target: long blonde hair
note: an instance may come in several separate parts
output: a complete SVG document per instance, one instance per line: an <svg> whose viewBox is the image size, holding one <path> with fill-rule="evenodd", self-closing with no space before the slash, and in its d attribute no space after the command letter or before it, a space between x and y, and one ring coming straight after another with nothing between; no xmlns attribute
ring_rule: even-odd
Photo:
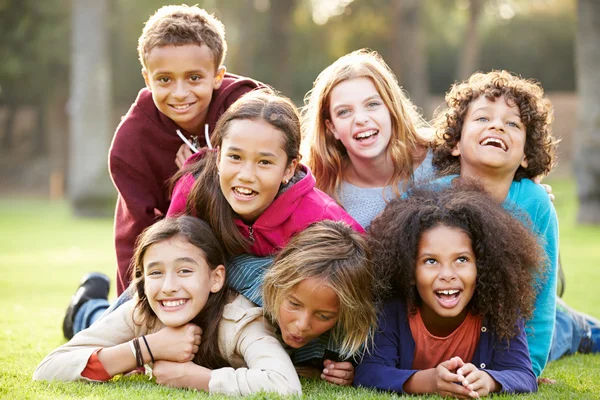
<svg viewBox="0 0 600 400"><path fill-rule="evenodd" d="M374 303L374 285L373 270L370 251L363 236L341 221L324 220L313 224L303 231L297 234L279 254L265 275L263 287L264 312L275 322L279 320L279 308L284 298L300 282L309 278L322 278L337 295L340 301L339 318L336 324L331 330L333 338L340 344L340 355L344 358L351 357L371 344L374 327L376 326L376 309Z"/></svg>
<svg viewBox="0 0 600 400"><path fill-rule="evenodd" d="M427 125L398 83L392 71L377 52L366 49L361 49L343 56L321 72L315 81L312 90L307 93L304 100L305 105L302 110L302 122L303 144L309 148L303 148L303 154L308 157L307 164L315 176L317 187L339 202L338 192L343 179L343 169L348 157L346 149L326 127L325 121L331 119L330 110L330 96L334 87L341 82L365 76L371 80L389 111L392 123L392 131L388 149L394 168L394 173L386 185L392 185L395 195L400 196L398 187L402 179L412 180L413 174L414 153L420 148L428 146L428 141L419 135L417 129L428 126Z"/></svg>

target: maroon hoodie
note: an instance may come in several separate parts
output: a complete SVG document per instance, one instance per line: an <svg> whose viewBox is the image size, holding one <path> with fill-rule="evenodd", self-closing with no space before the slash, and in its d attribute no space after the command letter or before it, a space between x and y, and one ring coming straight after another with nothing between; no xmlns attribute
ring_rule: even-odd
<svg viewBox="0 0 600 400"><path fill-rule="evenodd" d="M182 129L169 118L159 111L153 101L151 92L145 88L140 91L136 100L118 126L109 151L109 170L114 184L118 192L114 227L116 252L118 265L117 278L117 292L119 296L126 288L131 280L130 265L137 236L146 228L165 215L170 205L168 180L177 172L178 168L175 163L176 153L183 142L175 131L179 129L188 139L191 135ZM264 85L251 79L230 74L226 74L219 89L214 90L205 123L209 124L209 132L213 131L219 118L229 106L245 93ZM201 146L205 146L205 141L203 135L197 135Z"/></svg>

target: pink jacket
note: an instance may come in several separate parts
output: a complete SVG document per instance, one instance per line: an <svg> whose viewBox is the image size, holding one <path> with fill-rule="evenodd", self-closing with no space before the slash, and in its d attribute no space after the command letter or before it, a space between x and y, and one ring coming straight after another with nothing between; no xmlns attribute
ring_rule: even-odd
<svg viewBox="0 0 600 400"><path fill-rule="evenodd" d="M345 222L358 232L365 233L364 229L339 205L330 197L315 187L315 180L309 168L301 164L300 169L307 175L277 197L256 221L250 226L246 225L241 219L236 218L235 222L244 236L253 239L253 243L250 249L250 253L257 256L269 256L276 252L286 245L294 234L303 230L313 223L324 220L337 220ZM167 213L167 217L183 214L186 210L186 200L196 179L191 174L183 176L175 185L170 206ZM193 161L199 157L192 157L187 161Z"/></svg>

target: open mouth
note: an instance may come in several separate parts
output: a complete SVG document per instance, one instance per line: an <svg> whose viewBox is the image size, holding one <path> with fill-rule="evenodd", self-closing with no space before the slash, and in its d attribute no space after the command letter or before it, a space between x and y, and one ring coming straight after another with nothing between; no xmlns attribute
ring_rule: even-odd
<svg viewBox="0 0 600 400"><path fill-rule="evenodd" d="M250 198L255 196L259 193L251 189L243 187L233 187L233 190L235 194L241 197L246 198Z"/></svg>
<svg viewBox="0 0 600 400"><path fill-rule="evenodd" d="M354 139L360 142L371 138L377 135L378 134L378 130L372 129L370 130L364 131L354 136Z"/></svg>
<svg viewBox="0 0 600 400"><path fill-rule="evenodd" d="M446 289L442 290L438 290L434 291L436 297L439 303L444 307L450 308L455 306L458 302L458 300L462 291L457 289Z"/></svg>
<svg viewBox="0 0 600 400"><path fill-rule="evenodd" d="M160 302L163 307L168 309L169 308L174 308L179 307L187 303L188 299L180 299L176 300L164 300Z"/></svg>
<svg viewBox="0 0 600 400"><path fill-rule="evenodd" d="M170 107L177 111L184 111L188 109L193 105L196 103L194 102L190 103L182 104L170 104Z"/></svg>
<svg viewBox="0 0 600 400"><path fill-rule="evenodd" d="M507 151L507 147L506 143L502 140L497 138L487 138L480 142L480 145L485 146L491 146L502 149L502 150L506 152Z"/></svg>

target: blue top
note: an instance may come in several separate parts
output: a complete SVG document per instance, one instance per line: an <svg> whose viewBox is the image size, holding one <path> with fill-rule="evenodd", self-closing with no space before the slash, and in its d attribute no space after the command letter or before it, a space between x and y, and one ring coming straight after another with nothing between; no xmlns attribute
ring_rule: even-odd
<svg viewBox="0 0 600 400"><path fill-rule="evenodd" d="M374 347L371 352L366 354L361 363L356 367L354 385L375 388L388 391L403 393L403 384L418 370L414 370L412 366L415 352L415 343L410 329L406 306L400 299L392 299L386 303L379 321L379 327L374 339ZM533 392L537 391L537 380L532 368L528 353L526 340L522 319L518 323L519 334L512 339L499 341L491 329L482 324L479 342L474 355L470 362L486 372L502 386L501 393L514 393Z"/></svg>
<svg viewBox="0 0 600 400"><path fill-rule="evenodd" d="M365 229L369 226L372 220L384 210L390 200L395 196L391 186L372 188L363 188L343 181L338 194L342 205L351 216ZM433 154L429 149L425 158L419 167L415 169L413 175L414 183L417 184L423 183L432 177L434 172L432 164ZM401 181L399 189L402 194L404 181Z"/></svg>
<svg viewBox="0 0 600 400"><path fill-rule="evenodd" d="M527 321L526 327L529 350L535 376L540 376L547 362L552 340L555 322L557 273L558 269L558 221L555 209L545 189L529 179L523 179L519 181L513 181L506 198L502 204L504 208L515 216L537 236L544 248L547 259L546 270L544 275L537 278L539 289L536 299L534 312L531 320ZM457 175L449 175L434 181L432 185L448 186Z"/></svg>

